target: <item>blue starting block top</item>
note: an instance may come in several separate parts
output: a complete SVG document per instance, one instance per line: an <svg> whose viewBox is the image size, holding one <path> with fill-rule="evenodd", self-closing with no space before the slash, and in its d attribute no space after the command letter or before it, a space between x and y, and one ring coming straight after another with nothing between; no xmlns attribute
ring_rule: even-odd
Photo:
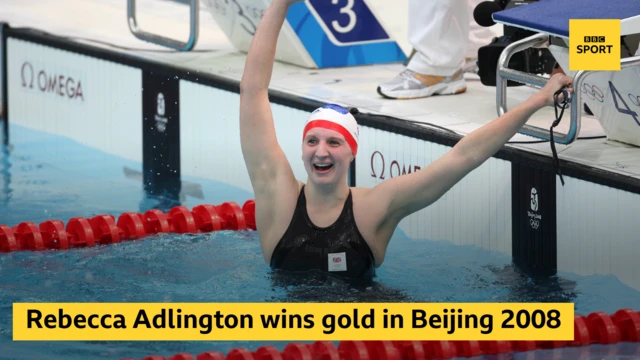
<svg viewBox="0 0 640 360"><path fill-rule="evenodd" d="M614 19L625 20L640 16L640 0L543 0L498 12L493 14L494 21L498 23L565 38L569 38L569 19ZM634 23L640 19L633 19ZM628 35L623 33L620 35Z"/></svg>

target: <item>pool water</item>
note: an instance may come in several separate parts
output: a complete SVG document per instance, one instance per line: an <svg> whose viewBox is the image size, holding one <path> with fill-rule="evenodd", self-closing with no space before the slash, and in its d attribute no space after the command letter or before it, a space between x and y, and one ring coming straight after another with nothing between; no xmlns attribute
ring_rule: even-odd
<svg viewBox="0 0 640 360"><path fill-rule="evenodd" d="M253 350L267 343L261 342L12 342L12 303L17 302L407 302L573 302L577 313L586 314L596 311L612 313L621 308L639 308L640 292L625 285L612 276L584 276L562 273L550 278L534 279L522 274L512 265L510 256L468 246L456 246L448 242L410 240L400 230L395 233L384 264L371 282L351 283L315 274L295 275L272 271L264 262L256 232L221 232L193 235L160 235L112 245L62 251L0 253L0 359L116 359L124 357L142 358L149 355L169 356L181 352L199 353L213 349L225 353L238 346ZM76 216L90 217L102 213L117 215L127 211L143 212L152 208L168 209L179 204L191 207L203 203L218 204L229 200L241 204L253 194L225 184L203 179L182 179L199 184L203 195L197 198L187 196L180 202L146 194L141 183L126 176L122 168L139 169L140 165L86 147L67 139L15 126L11 127L11 146L2 150L0 165L1 191L0 224L14 225L23 221L39 222L50 219L66 220ZM634 343L614 347L591 346L590 351L602 358L611 353L636 353L639 349ZM270 342L282 351L287 342Z"/></svg>

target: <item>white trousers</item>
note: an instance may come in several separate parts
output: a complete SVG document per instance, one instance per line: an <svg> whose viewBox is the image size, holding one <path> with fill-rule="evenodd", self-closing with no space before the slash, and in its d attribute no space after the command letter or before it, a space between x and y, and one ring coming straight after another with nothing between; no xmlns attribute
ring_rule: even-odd
<svg viewBox="0 0 640 360"><path fill-rule="evenodd" d="M410 43L417 52L408 65L409 69L422 74L441 76L448 76L453 74L464 65L465 57L477 58L477 52L479 48L490 43L493 37L500 36L498 25L490 28L482 27L476 23L473 17L473 11L479 3L487 0L409 0L408 30Z"/></svg>

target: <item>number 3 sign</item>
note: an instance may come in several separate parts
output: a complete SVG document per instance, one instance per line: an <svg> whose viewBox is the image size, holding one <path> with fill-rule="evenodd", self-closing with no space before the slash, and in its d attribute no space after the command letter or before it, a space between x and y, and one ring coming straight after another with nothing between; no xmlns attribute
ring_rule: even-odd
<svg viewBox="0 0 640 360"><path fill-rule="evenodd" d="M390 37L363 0L309 0L309 8L333 43L340 46L358 44L377 41L388 41Z"/></svg>
<svg viewBox="0 0 640 360"><path fill-rule="evenodd" d="M292 5L288 12L285 25L282 31L276 56L279 60L308 68L344 67L406 61L406 56L398 44L391 37L364 0L307 0ZM248 51L255 29L272 0L205 0L204 4L212 14L219 27L225 32L235 47L242 51Z"/></svg>
<svg viewBox="0 0 640 360"><path fill-rule="evenodd" d="M399 45L393 40L364 0L307 0L291 7L287 16L287 20L298 38L318 68L326 67L353 66L405 61L406 57Z"/></svg>

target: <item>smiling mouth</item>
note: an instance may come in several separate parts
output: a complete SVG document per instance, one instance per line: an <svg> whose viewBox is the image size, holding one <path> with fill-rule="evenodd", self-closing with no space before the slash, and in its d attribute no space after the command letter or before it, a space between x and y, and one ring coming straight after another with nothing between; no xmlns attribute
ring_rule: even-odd
<svg viewBox="0 0 640 360"><path fill-rule="evenodd" d="M314 164L313 166L316 171L326 171L332 168L333 166L333 164Z"/></svg>

